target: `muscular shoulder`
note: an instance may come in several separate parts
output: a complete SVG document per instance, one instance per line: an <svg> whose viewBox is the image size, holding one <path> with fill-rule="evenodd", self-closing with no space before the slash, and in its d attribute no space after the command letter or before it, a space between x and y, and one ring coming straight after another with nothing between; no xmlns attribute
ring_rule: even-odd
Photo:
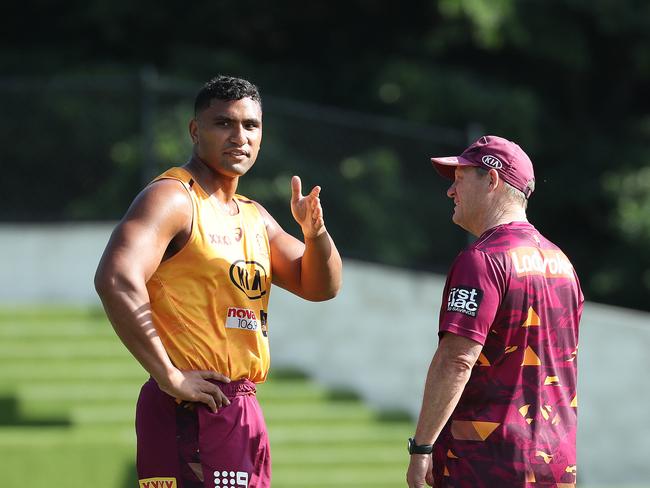
<svg viewBox="0 0 650 488"><path fill-rule="evenodd" d="M124 220L140 220L169 230L185 228L192 217L192 203L187 190L180 181L173 179L162 179L151 184L141 191L132 204L127 213Z"/></svg>
<svg viewBox="0 0 650 488"><path fill-rule="evenodd" d="M169 249L169 244L187 234L187 229L191 228L192 204L189 196L181 183L173 180L161 180L150 185L140 192L129 208L126 214L114 231L102 259L102 267L108 276L118 272L126 275L135 273L146 281L151 277Z"/></svg>

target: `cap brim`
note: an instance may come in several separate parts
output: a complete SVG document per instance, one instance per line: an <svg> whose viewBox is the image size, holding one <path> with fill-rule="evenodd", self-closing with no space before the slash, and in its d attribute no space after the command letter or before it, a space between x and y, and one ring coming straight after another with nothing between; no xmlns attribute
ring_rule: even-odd
<svg viewBox="0 0 650 488"><path fill-rule="evenodd" d="M480 166L474 163L469 160L459 156L449 156L447 157L441 157L431 158L431 161L434 167L440 175L448 179L453 180L455 179L455 168L459 166Z"/></svg>

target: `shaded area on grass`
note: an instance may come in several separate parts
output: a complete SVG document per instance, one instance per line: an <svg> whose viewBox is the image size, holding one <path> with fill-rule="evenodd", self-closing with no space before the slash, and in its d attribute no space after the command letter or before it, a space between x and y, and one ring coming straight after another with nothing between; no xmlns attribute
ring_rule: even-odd
<svg viewBox="0 0 650 488"><path fill-rule="evenodd" d="M58 417L32 418L27 418L21 414L19 407L19 403L17 398L13 396L0 396L0 427L4 426L37 427L64 426L70 426L71 422L68 418Z"/></svg>

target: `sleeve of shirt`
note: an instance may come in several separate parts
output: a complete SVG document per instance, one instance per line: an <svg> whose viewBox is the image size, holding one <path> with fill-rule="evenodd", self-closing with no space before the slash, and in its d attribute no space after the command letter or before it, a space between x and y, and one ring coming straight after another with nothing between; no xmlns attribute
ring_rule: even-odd
<svg viewBox="0 0 650 488"><path fill-rule="evenodd" d="M446 332L450 332L484 344L502 300L505 290L505 276L503 271L494 260L484 252L474 249L469 249L461 253L454 262L448 276L440 312L439 336Z"/></svg>

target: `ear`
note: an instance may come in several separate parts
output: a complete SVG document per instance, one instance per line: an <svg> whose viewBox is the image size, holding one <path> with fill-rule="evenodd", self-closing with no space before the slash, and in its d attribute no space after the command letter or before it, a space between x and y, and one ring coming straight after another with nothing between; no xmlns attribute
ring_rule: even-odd
<svg viewBox="0 0 650 488"><path fill-rule="evenodd" d="M488 172L489 179L490 179L489 183L490 189L494 190L495 189L500 185L500 178L498 172L494 169L490 169Z"/></svg>
<svg viewBox="0 0 650 488"><path fill-rule="evenodd" d="M189 129L190 138L191 138L193 144L197 144L198 142L198 124L195 118L194 118L190 120L188 129Z"/></svg>

